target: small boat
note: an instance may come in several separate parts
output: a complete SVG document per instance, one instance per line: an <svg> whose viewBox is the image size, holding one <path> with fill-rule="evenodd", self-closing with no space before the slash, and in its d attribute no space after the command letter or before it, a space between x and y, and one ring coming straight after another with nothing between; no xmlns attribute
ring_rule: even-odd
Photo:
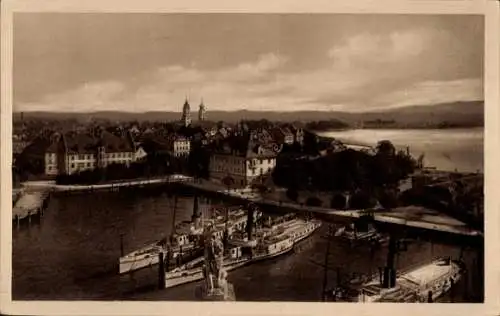
<svg viewBox="0 0 500 316"><path fill-rule="evenodd" d="M379 233L377 229L372 225L374 224L369 223L365 225L361 225L358 223L353 223L340 229L336 235L350 242L359 242L363 241L374 242L381 242L385 239L383 235Z"/></svg>
<svg viewBox="0 0 500 316"><path fill-rule="evenodd" d="M263 230L257 230L256 235L256 244L238 245L238 242L244 242L246 238L241 238L237 235L230 239L226 257L224 259L223 266L226 271L230 271L255 262L270 259L282 255L291 251L296 243L308 237L321 226L321 221L317 220L306 221L298 219L293 219ZM203 279L203 270L204 258L200 257L182 267L171 271L167 271L165 277L165 287L169 288Z"/></svg>
<svg viewBox="0 0 500 316"><path fill-rule="evenodd" d="M440 258L431 262L410 269L397 275L394 286L383 286L383 276L375 276L369 280L363 283L356 290L352 287L339 292L340 301L369 302L426 302L433 301L447 292L458 282L463 273L463 263L449 258Z"/></svg>

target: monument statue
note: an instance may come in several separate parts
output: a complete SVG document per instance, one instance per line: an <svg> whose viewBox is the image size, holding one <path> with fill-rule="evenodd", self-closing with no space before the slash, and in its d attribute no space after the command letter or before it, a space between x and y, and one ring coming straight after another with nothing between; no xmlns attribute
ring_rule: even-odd
<svg viewBox="0 0 500 316"><path fill-rule="evenodd" d="M205 228L204 241L204 246L205 250L204 255L204 262L203 273L205 282L204 283L201 290L202 295L202 299L209 300L234 300L234 293L231 285L227 281L227 272L223 269L224 247L221 238L216 233L211 225Z"/></svg>

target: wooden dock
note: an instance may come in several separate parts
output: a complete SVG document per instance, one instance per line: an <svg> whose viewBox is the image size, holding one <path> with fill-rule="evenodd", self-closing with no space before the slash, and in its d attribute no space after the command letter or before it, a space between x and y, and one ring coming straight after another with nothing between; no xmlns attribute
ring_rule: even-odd
<svg viewBox="0 0 500 316"><path fill-rule="evenodd" d="M30 221L32 216L39 216L43 215L44 210L46 206L47 200L49 196L49 190L23 190L20 194L12 209L12 216L13 220L19 224L19 221L26 219Z"/></svg>

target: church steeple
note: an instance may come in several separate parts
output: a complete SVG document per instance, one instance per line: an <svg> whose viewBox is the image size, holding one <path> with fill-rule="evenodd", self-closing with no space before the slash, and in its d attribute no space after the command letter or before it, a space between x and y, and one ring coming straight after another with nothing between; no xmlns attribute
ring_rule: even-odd
<svg viewBox="0 0 500 316"><path fill-rule="evenodd" d="M185 102L183 106L181 121L182 124L187 127L188 126L191 124L191 120L190 107L187 96L186 97Z"/></svg>
<svg viewBox="0 0 500 316"><path fill-rule="evenodd" d="M206 110L205 106L203 102L203 98L202 97L201 102L199 108L198 116L198 120L200 121L204 121L206 118Z"/></svg>

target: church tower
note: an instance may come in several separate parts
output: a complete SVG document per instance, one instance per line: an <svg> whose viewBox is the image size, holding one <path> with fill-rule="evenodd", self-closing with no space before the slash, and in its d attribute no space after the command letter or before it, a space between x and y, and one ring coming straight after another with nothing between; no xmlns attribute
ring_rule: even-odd
<svg viewBox="0 0 500 316"><path fill-rule="evenodd" d="M185 104L184 102L182 114L181 121L182 124L187 127L188 126L191 124L191 117L190 110L190 106L186 96Z"/></svg>
<svg viewBox="0 0 500 316"><path fill-rule="evenodd" d="M206 109L202 99L199 107L198 118L199 121L204 121L206 118Z"/></svg>

